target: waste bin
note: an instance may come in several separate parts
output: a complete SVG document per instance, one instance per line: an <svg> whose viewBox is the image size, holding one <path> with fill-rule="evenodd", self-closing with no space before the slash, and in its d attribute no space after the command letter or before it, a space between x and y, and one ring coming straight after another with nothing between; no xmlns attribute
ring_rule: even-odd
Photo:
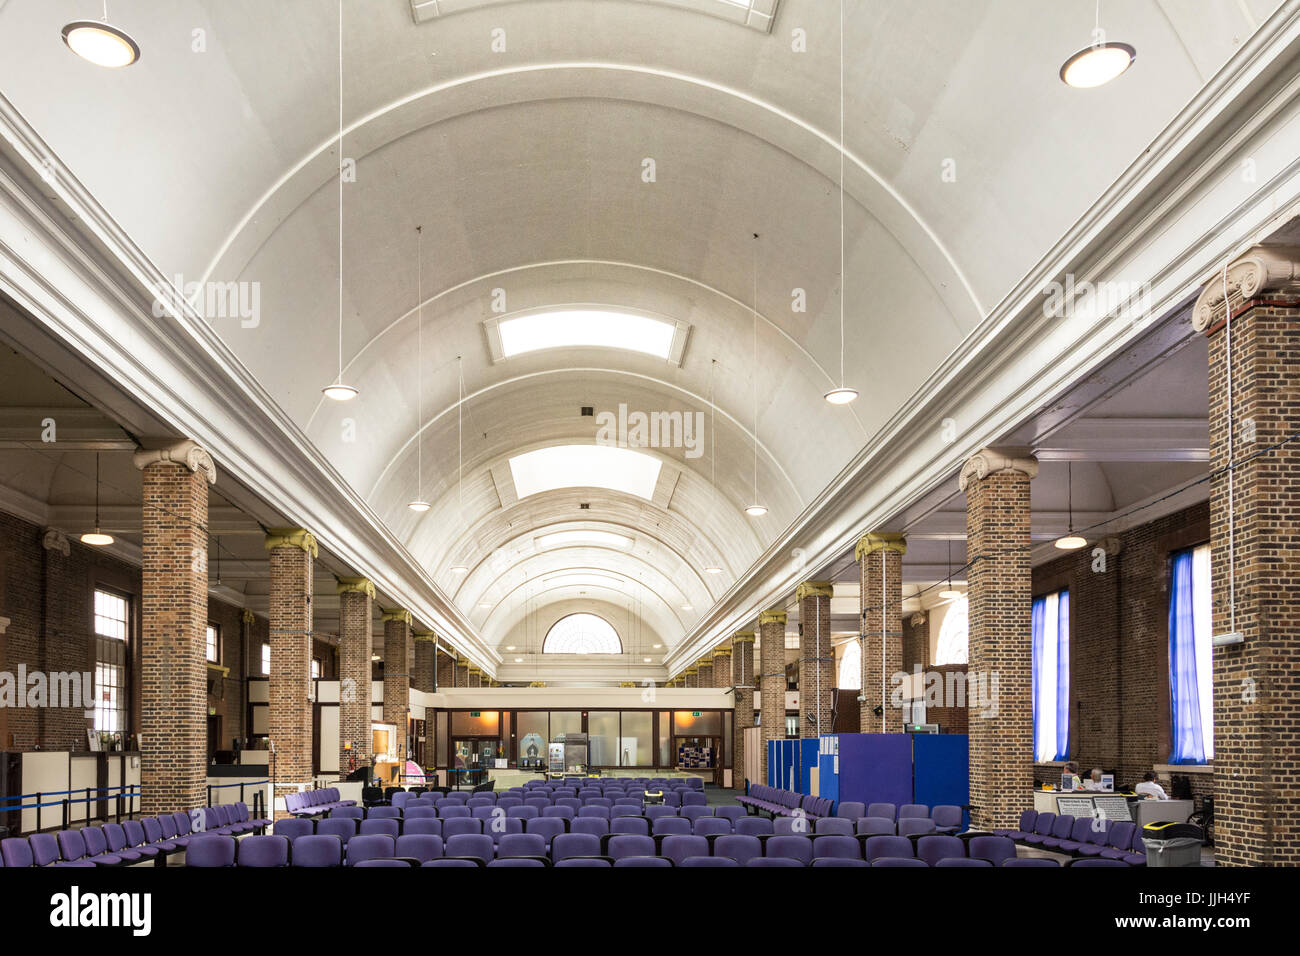
<svg viewBox="0 0 1300 956"><path fill-rule="evenodd" d="M1187 823L1165 822L1154 822L1143 826L1142 835L1148 867L1176 867L1199 866L1201 861L1201 850L1204 843L1204 832L1201 827Z"/></svg>
<svg viewBox="0 0 1300 956"><path fill-rule="evenodd" d="M664 803L664 795L662 790L645 790L643 793L643 805L660 805Z"/></svg>

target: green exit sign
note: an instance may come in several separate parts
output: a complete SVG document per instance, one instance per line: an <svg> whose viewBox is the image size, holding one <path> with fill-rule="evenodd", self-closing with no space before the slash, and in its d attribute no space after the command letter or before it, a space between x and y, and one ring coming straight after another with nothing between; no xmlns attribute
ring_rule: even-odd
<svg viewBox="0 0 1300 956"><path fill-rule="evenodd" d="M478 718L481 716L481 712L477 711L471 711L469 715L473 718Z"/></svg>
<svg viewBox="0 0 1300 956"><path fill-rule="evenodd" d="M697 712L692 712L692 717L694 718L698 718L701 716L701 712L695 711Z"/></svg>

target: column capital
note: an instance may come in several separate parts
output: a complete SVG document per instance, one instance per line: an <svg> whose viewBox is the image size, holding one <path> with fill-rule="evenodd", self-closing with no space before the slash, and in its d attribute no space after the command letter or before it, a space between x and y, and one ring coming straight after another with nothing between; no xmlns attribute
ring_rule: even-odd
<svg viewBox="0 0 1300 956"><path fill-rule="evenodd" d="M621 681L618 686L621 688L633 688L637 686L635 682L631 681Z"/></svg>
<svg viewBox="0 0 1300 956"><path fill-rule="evenodd" d="M336 576L336 593L340 595L347 593L360 593L368 595L372 600L376 598L376 591L372 582L364 577L352 577Z"/></svg>
<svg viewBox="0 0 1300 956"><path fill-rule="evenodd" d="M928 618L926 611L919 611L912 614L909 619L909 624L914 627L926 623Z"/></svg>
<svg viewBox="0 0 1300 956"><path fill-rule="evenodd" d="M312 533L302 528L272 528L267 530L264 544L267 551L282 547L297 547L309 553L314 558L318 558L318 548L316 540Z"/></svg>
<svg viewBox="0 0 1300 956"><path fill-rule="evenodd" d="M855 548L855 560L859 561L865 556L881 550L894 551L904 555L907 550L906 538L902 533L872 532L861 536Z"/></svg>
<svg viewBox="0 0 1300 956"><path fill-rule="evenodd" d="M732 636L732 645L742 643L754 643L755 639L755 632L747 631L745 632L738 632Z"/></svg>
<svg viewBox="0 0 1300 956"><path fill-rule="evenodd" d="M161 462L173 463L185 466L192 472L202 472L210 484L215 484L217 479L216 468L209 452L202 446L190 439L157 448L142 448L134 453L133 462L137 468L143 470L152 465Z"/></svg>
<svg viewBox="0 0 1300 956"><path fill-rule="evenodd" d="M44 533L42 544L45 550L52 550L61 552L65 557L70 555L70 543L66 534L54 528L47 528Z"/></svg>
<svg viewBox="0 0 1300 956"><path fill-rule="evenodd" d="M1300 245L1257 245L1233 261L1226 269L1226 305L1225 300L1225 273L1220 269L1208 280L1193 308L1192 325L1196 332L1212 334L1225 319L1228 305L1235 312L1251 299L1267 293L1286 295L1300 295Z"/></svg>
<svg viewBox="0 0 1300 956"><path fill-rule="evenodd" d="M730 657L732 652L730 647L721 647L715 649L712 653L712 657L715 659L722 657Z"/></svg>
<svg viewBox="0 0 1300 956"><path fill-rule="evenodd" d="M409 626L412 624L413 619L410 611L402 608L395 608L381 611L381 621L385 623L392 621L404 623Z"/></svg>
<svg viewBox="0 0 1300 956"><path fill-rule="evenodd" d="M468 673L472 675L476 674L483 675L482 669L472 664L467 664Z"/></svg>
<svg viewBox="0 0 1300 956"><path fill-rule="evenodd" d="M547 685L545 681L537 680L530 682L528 686L531 688L545 688Z"/></svg>
<svg viewBox="0 0 1300 956"><path fill-rule="evenodd" d="M796 587L796 599L800 601L807 597L832 597L834 588L833 582L825 581L806 581Z"/></svg>
<svg viewBox="0 0 1300 956"><path fill-rule="evenodd" d="M981 480L992 474L1008 470L1022 472L1032 479L1038 474L1038 460L1031 455L1017 455L1014 450L1004 450L992 448L984 448L970 457L962 467L959 482L960 489L964 492L972 479Z"/></svg>
<svg viewBox="0 0 1300 956"><path fill-rule="evenodd" d="M436 643L437 637L434 632L427 630L413 630L413 639L418 642Z"/></svg>
<svg viewBox="0 0 1300 956"><path fill-rule="evenodd" d="M255 615L250 609L244 608L241 613L241 621L246 624L252 624L255 620Z"/></svg>
<svg viewBox="0 0 1300 956"><path fill-rule="evenodd" d="M762 611L759 616L759 625L772 623L784 625L787 623L788 617L787 613L783 610L774 610Z"/></svg>
<svg viewBox="0 0 1300 956"><path fill-rule="evenodd" d="M685 676L692 676L698 674L698 669L694 664L684 669L682 673Z"/></svg>

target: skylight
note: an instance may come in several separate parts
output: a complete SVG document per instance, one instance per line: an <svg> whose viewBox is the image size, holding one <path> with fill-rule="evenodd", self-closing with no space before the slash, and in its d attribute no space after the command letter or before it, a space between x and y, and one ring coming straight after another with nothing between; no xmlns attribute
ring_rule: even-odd
<svg viewBox="0 0 1300 956"><path fill-rule="evenodd" d="M532 495L564 488L596 487L624 493L651 500L662 463L649 455L608 445L567 445L543 448L511 458L509 462L518 498L522 499Z"/></svg>
<svg viewBox="0 0 1300 956"><path fill-rule="evenodd" d="M676 327L674 323L635 314L593 310L566 310L521 315L498 323L503 356L508 358L525 353L547 349L569 347L617 348L649 354L667 360L671 353Z"/></svg>
<svg viewBox="0 0 1300 956"><path fill-rule="evenodd" d="M612 532L599 530L567 530L540 535L535 539L539 547L544 548L590 545L623 548L630 548L634 543L630 537Z"/></svg>

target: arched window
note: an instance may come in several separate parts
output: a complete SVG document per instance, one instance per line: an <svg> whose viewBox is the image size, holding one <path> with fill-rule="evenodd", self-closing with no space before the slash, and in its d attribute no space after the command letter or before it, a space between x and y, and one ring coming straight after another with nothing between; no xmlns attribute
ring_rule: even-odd
<svg viewBox="0 0 1300 956"><path fill-rule="evenodd" d="M851 640L844 647L840 659L838 679L838 690L861 690L861 650L860 643L856 640Z"/></svg>
<svg viewBox="0 0 1300 956"><path fill-rule="evenodd" d="M602 618L588 613L575 613L560 619L549 630L543 644L543 653L592 654L622 654L621 642L614 628Z"/></svg>
<svg viewBox="0 0 1300 956"><path fill-rule="evenodd" d="M966 596L962 596L951 604L941 626L936 652L935 665L968 664L968 600Z"/></svg>

